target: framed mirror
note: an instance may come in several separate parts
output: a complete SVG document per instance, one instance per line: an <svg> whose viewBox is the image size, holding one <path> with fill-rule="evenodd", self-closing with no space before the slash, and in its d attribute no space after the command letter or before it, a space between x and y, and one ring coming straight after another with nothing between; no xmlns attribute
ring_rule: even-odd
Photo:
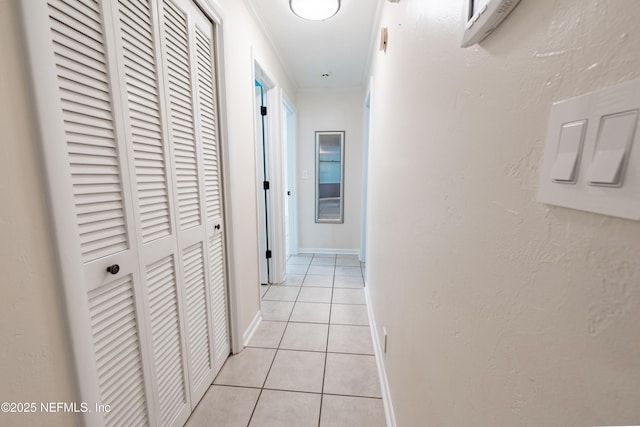
<svg viewBox="0 0 640 427"><path fill-rule="evenodd" d="M315 219L316 223L344 223L344 147L345 131L318 131L315 133L316 145L316 217Z"/></svg>

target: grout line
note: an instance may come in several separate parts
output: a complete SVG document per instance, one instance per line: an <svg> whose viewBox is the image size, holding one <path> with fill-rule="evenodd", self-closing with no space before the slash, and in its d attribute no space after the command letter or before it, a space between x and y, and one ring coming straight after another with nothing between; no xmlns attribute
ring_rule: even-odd
<svg viewBox="0 0 640 427"><path fill-rule="evenodd" d="M247 427L250 425L256 410L258 404L260 400L263 391L262 387L259 392L258 396L255 403L250 417L247 424Z"/></svg>
<svg viewBox="0 0 640 427"><path fill-rule="evenodd" d="M382 398L381 397L377 397L358 395L339 394L335 393L323 393L323 395L333 396L346 397L353 397L358 398L369 399L382 400Z"/></svg>
<svg viewBox="0 0 640 427"><path fill-rule="evenodd" d="M264 388L264 390L273 391L287 392L294 393L299 393L317 395L322 395L322 393L320 392L315 392L296 390L287 389L269 388Z"/></svg>
<svg viewBox="0 0 640 427"><path fill-rule="evenodd" d="M331 318L332 303L330 306L328 323L327 324L327 334L325 350L325 356L324 361L322 382L321 391L322 392L320 400L320 404L318 420L318 427L320 427L321 422L322 418L322 411L324 395L324 388L326 376L326 372L328 352L328 348L329 340L331 330L331 326L330 322ZM331 295L330 301L334 300L333 299L333 282L335 279L335 267L334 270L334 276L332 280Z"/></svg>
<svg viewBox="0 0 640 427"><path fill-rule="evenodd" d="M240 385L224 384L213 384L210 386L221 387L240 388L244 389L261 390L261 388L259 387L244 386Z"/></svg>

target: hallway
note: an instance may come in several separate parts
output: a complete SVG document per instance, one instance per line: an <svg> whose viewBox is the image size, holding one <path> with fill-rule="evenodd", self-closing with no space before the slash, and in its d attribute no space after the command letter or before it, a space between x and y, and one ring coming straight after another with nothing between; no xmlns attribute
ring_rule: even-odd
<svg viewBox="0 0 640 427"><path fill-rule="evenodd" d="M317 254L293 256L287 261L288 281L282 285L263 286L261 290L263 320L247 346L240 354L230 357L187 423L189 427L219 425L227 427L236 426L360 426L374 427L386 425L365 299L363 275L364 269L355 255L335 255Z"/></svg>

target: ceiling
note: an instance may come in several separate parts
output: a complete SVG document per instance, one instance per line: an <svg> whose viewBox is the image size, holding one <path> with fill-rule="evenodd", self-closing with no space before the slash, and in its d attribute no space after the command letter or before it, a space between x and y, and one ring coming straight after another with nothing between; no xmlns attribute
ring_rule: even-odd
<svg viewBox="0 0 640 427"><path fill-rule="evenodd" d="M376 24L379 6L383 0L342 0L341 10L333 17L325 21L316 22L302 19L293 14L289 7L289 0L246 0L250 8L272 42L288 74L298 89L345 88L362 87L366 86L366 76L371 52L377 31ZM330 73L329 78L322 77L322 73Z"/></svg>

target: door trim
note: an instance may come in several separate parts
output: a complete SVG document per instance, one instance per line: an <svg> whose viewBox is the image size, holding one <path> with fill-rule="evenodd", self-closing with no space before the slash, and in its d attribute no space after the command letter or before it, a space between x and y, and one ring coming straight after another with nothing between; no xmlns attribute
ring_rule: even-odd
<svg viewBox="0 0 640 427"><path fill-rule="evenodd" d="M285 224L285 227L289 227L289 242L291 254L298 254L299 247L298 236L297 179L297 111L289 99L282 88L280 94L281 104L291 112L292 124L287 120L288 129L286 130L287 138L283 143L283 150L287 150L287 164L283 164L283 168L288 168L288 174L289 182L284 183L287 190L291 192L291 199L290 206L292 205L294 209L289 209L289 224ZM283 108L282 117L287 117L287 112Z"/></svg>
<svg viewBox="0 0 640 427"><path fill-rule="evenodd" d="M264 88L265 105L268 112L265 120L267 161L267 174L270 184L270 189L267 197L269 209L269 241L272 254L270 266L270 283L282 283L285 279L285 272L284 201L282 159L282 144L277 142L281 141L281 124L282 105L280 95L280 89L275 84L271 74L267 71L252 49L251 54L253 69L253 81L258 81ZM261 180L262 160L258 158L259 149L256 145L255 165L256 169L256 186ZM256 191L257 203L261 203L260 198L263 198L263 191L261 185ZM259 249L258 258L259 263L265 262L264 256ZM257 145L258 129L255 129L255 137ZM258 227L265 218L258 218ZM258 106L254 106L254 115L258 110Z"/></svg>

